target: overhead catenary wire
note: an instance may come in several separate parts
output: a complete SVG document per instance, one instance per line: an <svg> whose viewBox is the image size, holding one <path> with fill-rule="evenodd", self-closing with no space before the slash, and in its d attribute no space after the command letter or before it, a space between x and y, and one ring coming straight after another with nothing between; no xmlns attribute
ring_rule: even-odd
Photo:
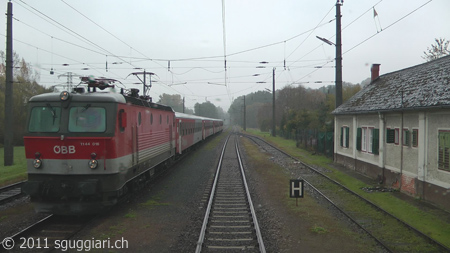
<svg viewBox="0 0 450 253"><path fill-rule="evenodd" d="M147 56L143 53L139 51L132 46L127 43L123 40L118 37L111 32L107 30L107 29L100 25L96 22L90 18L74 7L63 0L60 1L62 2L78 13L91 22L104 31L116 39L124 44L130 48L130 56L131 54L131 50L133 50L137 52L143 56L147 58L150 58ZM129 64L132 65L131 60L130 60ZM161 66L163 66L159 64L160 63L156 63L158 64Z"/></svg>
<svg viewBox="0 0 450 253"><path fill-rule="evenodd" d="M73 46L78 47L85 50L101 55L104 55L104 53L85 47L82 46L72 42L65 40L59 38L49 34L43 31L28 24L18 19L13 17L13 19L20 23L21 23L26 26L52 38L53 39L66 43Z"/></svg>
<svg viewBox="0 0 450 253"><path fill-rule="evenodd" d="M19 1L32 9L36 12L43 16L49 20L50 20L61 27L70 32L74 34L79 38L80 38L86 42L102 50L110 55L111 55L118 58L118 59L123 60L119 57L118 57L112 53L108 50L98 45L94 42L90 40L78 33L57 21L44 13L40 11L34 7L26 3L22 0L19 0ZM137 67L135 66L134 66L130 63L133 67Z"/></svg>
<svg viewBox="0 0 450 253"><path fill-rule="evenodd" d="M183 75L188 73L194 70L195 69L203 69L207 71L211 70L213 68L207 67L204 68L200 66L198 67L191 68L186 71L182 72L174 73L176 75ZM256 48L255 48L244 50L236 53L244 53L259 49L260 47ZM228 54L226 53L226 49L224 46L224 55L218 57L224 58L234 54ZM139 57L132 57L128 58L121 55L122 59L126 60L131 61L130 59L136 59ZM373 37L374 35L369 38L354 47L349 50L344 52L344 54L363 43ZM203 58L194 59L192 60L216 60L214 59L208 58L208 59L201 57ZM144 57L142 61L154 60L147 57ZM231 77L225 77L226 83L229 83L229 78L233 78ZM231 60L227 58L226 61L228 64L232 62ZM344 28L344 29L354 22L356 22L356 20L354 20L354 21L345 27ZM283 41L279 43L286 43L287 40L283 40ZM235 66L233 67L240 68L244 68L240 66ZM301 78L302 79L306 78L309 74ZM179 67L180 69L183 68L190 68L188 67ZM296 69L296 67L292 67L292 70ZM105 55L104 53L98 52L99 53L103 55ZM218 73L219 73L224 71L218 71ZM368 10L371 11L372 7ZM391 24L389 27L395 24ZM87 47L86 50L90 50ZM251 64L250 60L248 64ZM329 62L326 62L326 64L329 64ZM277 75L277 78L281 76ZM163 60L168 60L166 59L160 59ZM377 4L381 2L380 0ZM311 72L312 73L316 71L318 70ZM432 1L430 0L430 1L428 3ZM212 70L211 73L213 73Z"/></svg>
<svg viewBox="0 0 450 253"><path fill-rule="evenodd" d="M351 51L357 47L361 45L372 38L384 31L393 26L399 22L412 14L422 8L434 0L430 0L426 2L413 10L395 21L380 31L370 36L354 46L347 50L343 52L343 55Z"/></svg>

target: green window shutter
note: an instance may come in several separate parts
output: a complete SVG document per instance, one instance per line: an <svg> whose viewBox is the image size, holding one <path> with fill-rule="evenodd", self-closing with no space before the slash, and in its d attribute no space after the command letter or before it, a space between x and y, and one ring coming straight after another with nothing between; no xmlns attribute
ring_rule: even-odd
<svg viewBox="0 0 450 253"><path fill-rule="evenodd" d="M361 142L362 130L361 128L357 128L357 132L356 145L356 149L360 151L361 149Z"/></svg>
<svg viewBox="0 0 450 253"><path fill-rule="evenodd" d="M405 132L406 136L406 140L405 145L408 146L410 145L410 137L411 135L409 130L408 130Z"/></svg>
<svg viewBox="0 0 450 253"><path fill-rule="evenodd" d="M348 126L345 130L346 132L346 136L345 143L346 147L349 147L349 128Z"/></svg>
<svg viewBox="0 0 450 253"><path fill-rule="evenodd" d="M377 154L378 156L379 152L379 129L373 129L372 144L372 152L373 154Z"/></svg>
<svg viewBox="0 0 450 253"><path fill-rule="evenodd" d="M386 132L386 143L395 143L395 129L387 129Z"/></svg>
<svg viewBox="0 0 450 253"><path fill-rule="evenodd" d="M344 127L341 127L340 142L340 146L343 147L344 145L343 135Z"/></svg>

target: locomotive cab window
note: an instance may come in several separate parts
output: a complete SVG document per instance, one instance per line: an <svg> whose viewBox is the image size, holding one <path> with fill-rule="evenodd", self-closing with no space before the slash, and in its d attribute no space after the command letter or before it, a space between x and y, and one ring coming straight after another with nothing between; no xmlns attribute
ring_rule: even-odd
<svg viewBox="0 0 450 253"><path fill-rule="evenodd" d="M71 132L106 132L106 112L105 108L97 107L91 107L88 105L82 106L70 108L68 130Z"/></svg>
<svg viewBox="0 0 450 253"><path fill-rule="evenodd" d="M59 107L49 105L47 106L37 107L33 107L31 111L29 124L28 128L29 132L58 132L60 127L61 112L61 108Z"/></svg>

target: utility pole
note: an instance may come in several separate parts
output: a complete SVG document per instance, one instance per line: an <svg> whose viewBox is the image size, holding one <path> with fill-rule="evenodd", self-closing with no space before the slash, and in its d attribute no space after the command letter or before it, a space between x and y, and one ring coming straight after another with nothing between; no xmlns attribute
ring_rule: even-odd
<svg viewBox="0 0 450 253"><path fill-rule="evenodd" d="M243 126L245 132L246 130L246 108L245 97L246 97L244 94L244 121Z"/></svg>
<svg viewBox="0 0 450 253"><path fill-rule="evenodd" d="M343 101L342 94L342 52L341 31L341 14L340 7L343 3L343 0L337 0L336 7L336 68L335 77L336 85L335 83L336 93L336 99L335 104L336 108L340 106L341 105Z"/></svg>
<svg viewBox="0 0 450 253"><path fill-rule="evenodd" d="M183 111L181 112L185 113L185 97L183 97Z"/></svg>
<svg viewBox="0 0 450 253"><path fill-rule="evenodd" d="M4 166L9 166L13 165L14 158L13 133L14 135L13 126L13 48L12 19L13 15L12 2L10 1L7 6L7 23L6 56L6 76L5 99L5 119L4 126L5 124L4 133Z"/></svg>
<svg viewBox="0 0 450 253"><path fill-rule="evenodd" d="M276 137L276 130L275 113L275 70L276 68L274 66L273 71L273 86L272 93L273 97L272 108L272 121L273 119L272 126L272 136L275 137Z"/></svg>

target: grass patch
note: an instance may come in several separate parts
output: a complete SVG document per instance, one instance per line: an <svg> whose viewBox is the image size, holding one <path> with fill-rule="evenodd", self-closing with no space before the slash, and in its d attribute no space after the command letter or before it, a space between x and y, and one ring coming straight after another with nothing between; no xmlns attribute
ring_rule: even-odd
<svg viewBox="0 0 450 253"><path fill-rule="evenodd" d="M317 225L314 225L311 229L312 232L319 234L324 234L328 232L329 231L325 228L321 227Z"/></svg>
<svg viewBox="0 0 450 253"><path fill-rule="evenodd" d="M152 199L149 200L143 203L141 203L141 205L153 208L153 207L160 206L166 206L170 204L168 203L160 202L156 200Z"/></svg>
<svg viewBox="0 0 450 253"><path fill-rule="evenodd" d="M231 130L230 128L223 130L222 133L218 134L219 135L215 135L209 140L208 140L205 146L206 149L209 150L215 149L224 138L228 135Z"/></svg>
<svg viewBox="0 0 450 253"><path fill-rule="evenodd" d="M4 166L4 148L0 148L0 162L1 160L0 169L0 187L8 185L17 182L25 180L28 178L27 173L25 153L25 150L23 146L18 147L14 147L14 158L13 165L9 166Z"/></svg>
<svg viewBox="0 0 450 253"><path fill-rule="evenodd" d="M123 216L126 218L135 218L136 217L136 213L132 211L131 211Z"/></svg>
<svg viewBox="0 0 450 253"><path fill-rule="evenodd" d="M159 206L166 206L171 204L166 202L161 202L159 201L163 198L162 197L163 192L161 191L154 196L145 202L140 204L140 205L150 207L148 208L153 208Z"/></svg>
<svg viewBox="0 0 450 253"><path fill-rule="evenodd" d="M310 151L301 148L297 148L294 140L287 140L281 137L273 137L267 132L263 132L253 129L248 129L247 132L256 136L261 137L267 141L283 150L287 153L310 165L325 168L331 171L327 175L339 182L358 194L363 196L387 211L400 218L400 219L430 236L444 245L450 248L450 225L445 218L431 213L424 212L413 205L396 197L391 193L367 193L360 189L368 185L330 166L333 162L333 160L322 155L312 155Z"/></svg>

